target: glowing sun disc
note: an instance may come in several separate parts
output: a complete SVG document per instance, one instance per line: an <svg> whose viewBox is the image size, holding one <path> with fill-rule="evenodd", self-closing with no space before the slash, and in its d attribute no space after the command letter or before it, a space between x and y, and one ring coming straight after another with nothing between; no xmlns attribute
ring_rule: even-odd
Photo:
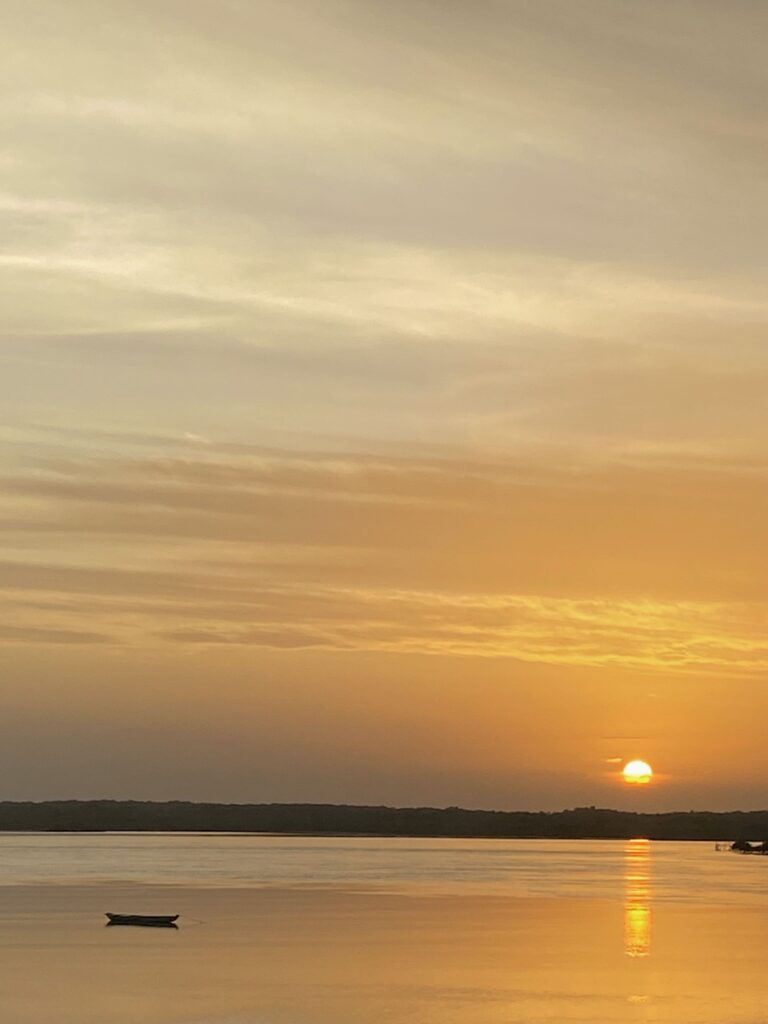
<svg viewBox="0 0 768 1024"><path fill-rule="evenodd" d="M650 782L654 772L648 763L641 760L632 760L625 765L622 771L624 781L631 784L646 784Z"/></svg>

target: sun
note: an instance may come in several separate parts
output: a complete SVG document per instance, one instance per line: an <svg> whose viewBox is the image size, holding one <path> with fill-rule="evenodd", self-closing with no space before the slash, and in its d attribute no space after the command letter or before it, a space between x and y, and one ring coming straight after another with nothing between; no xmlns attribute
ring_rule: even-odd
<svg viewBox="0 0 768 1024"><path fill-rule="evenodd" d="M647 762L640 760L632 760L625 765L622 771L623 778L626 783L644 785L650 783L653 776L653 769Z"/></svg>

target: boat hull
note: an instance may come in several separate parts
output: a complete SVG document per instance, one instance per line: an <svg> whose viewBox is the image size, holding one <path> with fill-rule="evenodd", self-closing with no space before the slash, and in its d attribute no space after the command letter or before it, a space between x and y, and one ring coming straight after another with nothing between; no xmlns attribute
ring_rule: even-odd
<svg viewBox="0 0 768 1024"><path fill-rule="evenodd" d="M130 915L107 913L108 925L120 925L150 927L176 927L175 923L180 915Z"/></svg>

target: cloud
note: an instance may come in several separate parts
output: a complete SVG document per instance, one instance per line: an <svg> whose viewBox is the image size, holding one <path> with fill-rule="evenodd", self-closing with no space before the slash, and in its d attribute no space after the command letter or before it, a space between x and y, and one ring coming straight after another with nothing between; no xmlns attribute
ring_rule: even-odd
<svg viewBox="0 0 768 1024"><path fill-rule="evenodd" d="M565 458L468 461L457 451L452 459L264 449L233 452L190 445L190 454L97 459L77 453L41 460L36 470L3 478L0 531L21 549L33 542L35 557L3 562L0 580L5 595L42 595L15 606L19 628L47 619L51 629L82 630L86 620L127 644L227 645L505 658L564 665L629 666L654 671L762 672L766 668L764 583L752 556L762 534L765 471L758 463L594 463Z"/></svg>
<svg viewBox="0 0 768 1024"><path fill-rule="evenodd" d="M467 12L433 3L387 4L386 16L373 4L260 4L252 11L230 3L214 27L207 4L164 2L149 9L114 0L96 21L87 3L43 4L34 17L14 2L8 16L5 185L0 197L3 333L0 339L0 399L16 427L44 418L71 426L262 441L272 433L516 449L541 442L614 452L642 448L764 450L768 436L758 394L766 371L762 240L766 207L760 161L761 10L747 4L726 15L720 5L610 3L482 3Z"/></svg>
<svg viewBox="0 0 768 1024"><path fill-rule="evenodd" d="M3 624L0 628L0 642L41 645L56 644L103 644L113 642L113 638L103 634L70 630L61 630L7 625Z"/></svg>

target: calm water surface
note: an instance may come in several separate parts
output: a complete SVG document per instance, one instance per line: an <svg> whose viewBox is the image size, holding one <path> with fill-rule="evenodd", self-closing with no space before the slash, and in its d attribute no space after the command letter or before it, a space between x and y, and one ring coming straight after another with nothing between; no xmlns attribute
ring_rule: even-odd
<svg viewBox="0 0 768 1024"><path fill-rule="evenodd" d="M768 860L714 852L713 844L363 839L226 835L5 835L0 835L0 1020L15 1024L153 1024L164 1020L186 1024L473 1024L643 1021L712 1024L768 1022L768 984L763 962L768 945ZM103 927L105 911L181 913L178 931Z"/></svg>

